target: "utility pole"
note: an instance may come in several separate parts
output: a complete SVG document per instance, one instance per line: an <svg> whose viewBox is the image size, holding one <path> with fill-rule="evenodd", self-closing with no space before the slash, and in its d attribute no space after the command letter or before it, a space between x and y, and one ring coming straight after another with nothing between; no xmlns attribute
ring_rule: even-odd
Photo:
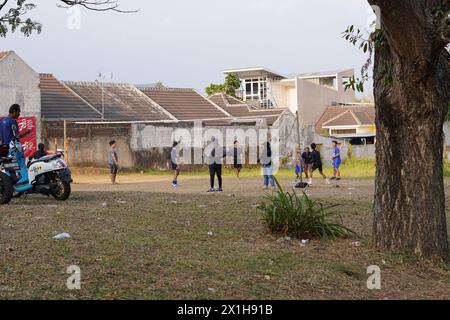
<svg viewBox="0 0 450 320"><path fill-rule="evenodd" d="M302 136L300 125L299 113L297 109L296 114L296 123L297 129L298 141L297 139L299 151L301 152L301 145L302 139L301 134Z"/></svg>
<svg viewBox="0 0 450 320"><path fill-rule="evenodd" d="M101 110L102 115L102 119L104 122L105 118L105 111L104 94L104 84L106 77L106 76L104 73L100 72L98 76L100 81L101 89L101 96L102 112ZM111 71L109 79L112 80L113 76L113 74Z"/></svg>

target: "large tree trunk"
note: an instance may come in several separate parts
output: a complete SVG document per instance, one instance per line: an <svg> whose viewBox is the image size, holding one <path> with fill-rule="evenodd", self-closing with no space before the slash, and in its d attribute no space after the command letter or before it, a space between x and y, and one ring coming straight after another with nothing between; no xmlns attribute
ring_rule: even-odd
<svg viewBox="0 0 450 320"><path fill-rule="evenodd" d="M374 84L377 134L376 157L377 163L373 228L374 242L379 247L412 252L421 257L442 259L448 262L449 254L446 219L443 177L443 125L448 106L450 89L450 72L448 64L448 53L432 18L428 0L368 0L380 7L382 28L385 43L376 47L374 75Z"/></svg>

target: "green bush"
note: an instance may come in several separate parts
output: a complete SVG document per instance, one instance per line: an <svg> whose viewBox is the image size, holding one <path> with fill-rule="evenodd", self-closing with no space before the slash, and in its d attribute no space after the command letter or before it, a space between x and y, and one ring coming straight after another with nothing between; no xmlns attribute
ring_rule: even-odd
<svg viewBox="0 0 450 320"><path fill-rule="evenodd" d="M346 227L342 223L342 217L333 210L338 205L325 206L319 201L313 201L304 192L300 197L295 191L291 192L284 192L277 180L277 191L273 194L266 195L265 202L259 205L257 209L262 215L264 222L272 233L292 236L298 238L327 238L348 237L356 235L354 231Z"/></svg>

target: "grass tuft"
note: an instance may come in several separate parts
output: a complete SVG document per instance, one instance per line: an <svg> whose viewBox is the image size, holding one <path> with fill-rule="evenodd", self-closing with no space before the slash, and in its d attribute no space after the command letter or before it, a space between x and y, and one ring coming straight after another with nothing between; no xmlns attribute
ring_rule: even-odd
<svg viewBox="0 0 450 320"><path fill-rule="evenodd" d="M261 214L266 225L272 233L277 234L288 235L299 238L319 238L334 239L340 237L352 237L356 233L342 224L342 217L333 209L339 205L326 206L321 202L317 200L311 200L304 191L301 197L293 191L292 193L284 191L276 179L277 191L273 194L266 195L266 201L258 206L257 209Z"/></svg>

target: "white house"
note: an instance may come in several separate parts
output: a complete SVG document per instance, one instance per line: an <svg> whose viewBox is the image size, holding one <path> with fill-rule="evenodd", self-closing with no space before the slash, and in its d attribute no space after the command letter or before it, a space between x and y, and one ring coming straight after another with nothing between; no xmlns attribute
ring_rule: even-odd
<svg viewBox="0 0 450 320"><path fill-rule="evenodd" d="M40 82L39 75L13 51L4 51L0 53L0 117L7 116L10 105L17 103L22 107L22 116L35 116L37 120L37 136L39 140L40 134L41 100L39 84Z"/></svg>
<svg viewBox="0 0 450 320"><path fill-rule="evenodd" d="M239 94L242 99L248 103L256 103L262 108L288 108L295 114L298 110L300 120L303 127L314 126L327 107L341 103L355 102L355 92L352 90L345 90L343 82L354 76L354 69L315 73L286 75L261 67L255 68L241 68L224 70L223 74L237 74L242 83L242 86Z"/></svg>

